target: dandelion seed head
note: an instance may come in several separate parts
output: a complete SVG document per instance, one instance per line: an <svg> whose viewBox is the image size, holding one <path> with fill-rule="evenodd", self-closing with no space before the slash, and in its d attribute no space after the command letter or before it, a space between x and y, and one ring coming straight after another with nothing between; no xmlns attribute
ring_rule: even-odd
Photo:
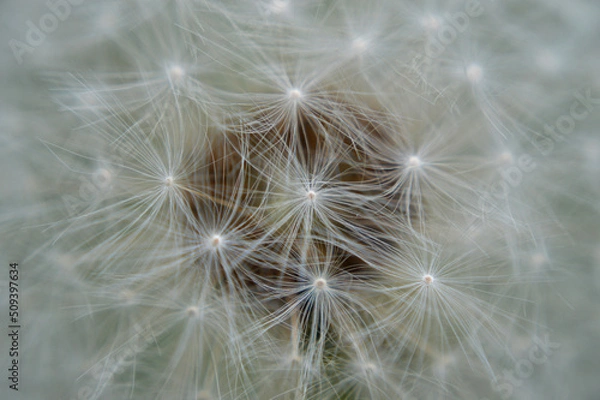
<svg viewBox="0 0 600 400"><path fill-rule="evenodd" d="M376 374L379 370L378 366L375 363L371 362L365 362L361 364L361 369L364 373L368 375L371 374Z"/></svg>
<svg viewBox="0 0 600 400"><path fill-rule="evenodd" d="M196 306L190 306L185 311L187 316L191 318L195 318L199 316L200 312L199 308Z"/></svg>
<svg viewBox="0 0 600 400"><path fill-rule="evenodd" d="M178 83L182 81L182 80L185 76L185 71L181 66L177 65L173 65L168 69L168 73L170 81L174 83Z"/></svg>
<svg viewBox="0 0 600 400"><path fill-rule="evenodd" d="M217 234L214 234L210 239L210 246L216 249L222 246L223 244L223 239L221 235Z"/></svg>
<svg viewBox="0 0 600 400"><path fill-rule="evenodd" d="M420 168L423 164L423 163L420 157L416 156L410 156L406 164L408 168L413 169Z"/></svg>
<svg viewBox="0 0 600 400"><path fill-rule="evenodd" d="M431 285L434 281L434 277L431 275L429 274L425 274L422 279L424 284L427 285Z"/></svg>
<svg viewBox="0 0 600 400"><path fill-rule="evenodd" d="M167 187L172 187L174 184L174 177L172 176L167 176L163 181L164 185Z"/></svg>
<svg viewBox="0 0 600 400"><path fill-rule="evenodd" d="M113 177L113 175L111 171L105 168L98 168L94 173L92 178L95 185L103 189L109 186L112 181Z"/></svg>
<svg viewBox="0 0 600 400"><path fill-rule="evenodd" d="M24 161L23 179L9 175L19 185L28 185L27 204L14 201L30 228L49 227L33 235L44 243L32 243L42 284L57 276L75 290L46 290L43 284L33 300L61 294L38 311L83 309L83 314L98 311L100 317L69 331L68 344L85 343L84 354L73 348L73 374L130 346L134 324L150 335L120 367L126 368L113 383L112 375L94 385L100 397L219 399L223 398L372 398L437 397L437 389L458 398L473 398L468 382L480 382L480 369L496 373L504 356L488 346L497 344L510 352L510 342L530 322L538 330L535 295L529 286L551 278L568 246L544 248L559 241L564 229L579 228L592 253L576 258L600 267L600 247L584 228L598 226L585 215L575 216L566 199L584 202L581 212L597 211L592 195L600 193L596 180L600 166L600 143L593 136L598 93L594 93L593 52L572 48L573 38L544 48L542 35L563 20L576 27L576 16L552 16L537 29L547 7L542 0L526 7L498 6L481 18L467 9L446 12L400 0L332 2L281 0L192 2L176 0L165 13L162 2L108 2L100 8L76 11L52 38L60 46L38 46L30 67L60 67L48 56L58 47L76 57L63 59L69 70L45 75L43 86L66 80L67 86L53 90L61 107L72 112L77 122L56 115L32 95L30 113L1 112L0 125L14 132L0 142ZM528 173L535 187L498 192L516 178L529 133L554 122L562 132L569 111L581 123L549 157L534 160L545 165ZM94 46L69 46L73 36L64 30L90 25ZM52 153L38 158L39 141L22 135L42 134L42 144ZM524 352L531 346L529 333L520 333ZM110 328L91 332L89 328L96 320ZM453 383L466 377L465 394ZM573 181L560 172L573 165ZM46 184L67 174L64 184ZM10 196L22 187L4 186ZM98 354L86 359L94 345ZM525 295L532 304L520 305Z"/></svg>
<svg viewBox="0 0 600 400"><path fill-rule="evenodd" d="M370 41L364 38L360 37L358 37L352 41L352 51L357 54L361 54L365 52L368 48L370 43Z"/></svg>
<svg viewBox="0 0 600 400"><path fill-rule="evenodd" d="M320 277L316 279L315 280L313 283L314 288L318 290L326 290L328 287L327 280L321 277Z"/></svg>
<svg viewBox="0 0 600 400"><path fill-rule="evenodd" d="M481 66L479 64L473 63L468 66L465 71L468 81L473 84L477 84L480 83L483 78L483 70Z"/></svg>
<svg viewBox="0 0 600 400"><path fill-rule="evenodd" d="M498 163L502 165L508 165L513 163L514 162L514 158L513 154L509 151L508 150L501 153L497 156Z"/></svg>
<svg viewBox="0 0 600 400"><path fill-rule="evenodd" d="M302 91L297 88L293 88L288 91L288 98L293 101L295 102L300 100L303 98L303 94Z"/></svg>

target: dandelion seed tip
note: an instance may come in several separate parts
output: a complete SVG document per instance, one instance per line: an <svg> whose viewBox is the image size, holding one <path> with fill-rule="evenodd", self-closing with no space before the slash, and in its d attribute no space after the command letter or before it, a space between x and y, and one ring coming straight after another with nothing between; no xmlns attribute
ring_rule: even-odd
<svg viewBox="0 0 600 400"><path fill-rule="evenodd" d="M475 63L471 63L466 69L466 76L470 83L476 84L480 82L483 78L483 70L481 66Z"/></svg>
<svg viewBox="0 0 600 400"><path fill-rule="evenodd" d="M306 195L307 199L312 202L314 202L315 201L317 197L317 193L313 190L309 190Z"/></svg>
<svg viewBox="0 0 600 400"><path fill-rule="evenodd" d="M170 78L172 82L178 82L182 80L185 75L185 71L181 66L175 65L170 67L168 73Z"/></svg>
<svg viewBox="0 0 600 400"><path fill-rule="evenodd" d="M502 164L509 164L513 163L514 159L514 158L511 152L509 151L503 151L498 157L498 161Z"/></svg>
<svg viewBox="0 0 600 400"><path fill-rule="evenodd" d="M363 372L367 374L373 374L377 372L379 368L378 367L375 363L368 361L365 362L360 364L362 365L360 366Z"/></svg>
<svg viewBox="0 0 600 400"><path fill-rule="evenodd" d="M300 99L303 97L303 93L298 89L296 88L292 88L294 89L289 90L288 95L289 99L295 101Z"/></svg>
<svg viewBox="0 0 600 400"><path fill-rule="evenodd" d="M352 43L352 50L357 53L363 53L368 48L369 42L368 40L360 37L355 39L354 39Z"/></svg>
<svg viewBox="0 0 600 400"><path fill-rule="evenodd" d="M105 168L98 168L100 169L96 170L93 176L94 182L96 185L102 188L105 188L111 183L112 179L112 175L111 171Z"/></svg>
<svg viewBox="0 0 600 400"><path fill-rule="evenodd" d="M326 279L322 278L316 278L314 282L314 287L317 289L322 290L327 288L327 283Z"/></svg>
<svg viewBox="0 0 600 400"><path fill-rule="evenodd" d="M217 234L216 234L211 237L210 242L211 246L215 248L219 247L222 243L223 240L221 236Z"/></svg>
<svg viewBox="0 0 600 400"><path fill-rule="evenodd" d="M197 317L199 314L199 308L195 306L191 306L186 309L186 315L191 318Z"/></svg>
<svg viewBox="0 0 600 400"><path fill-rule="evenodd" d="M428 274L427 274L423 276L423 282L427 285L431 285L434 281L434 277L432 275Z"/></svg>
<svg viewBox="0 0 600 400"><path fill-rule="evenodd" d="M164 180L164 185L168 187L169 187L173 186L174 182L174 178L171 176L167 176Z"/></svg>
<svg viewBox="0 0 600 400"><path fill-rule="evenodd" d="M408 158L407 166L410 168L418 168L422 166L422 160L417 156L412 156Z"/></svg>

